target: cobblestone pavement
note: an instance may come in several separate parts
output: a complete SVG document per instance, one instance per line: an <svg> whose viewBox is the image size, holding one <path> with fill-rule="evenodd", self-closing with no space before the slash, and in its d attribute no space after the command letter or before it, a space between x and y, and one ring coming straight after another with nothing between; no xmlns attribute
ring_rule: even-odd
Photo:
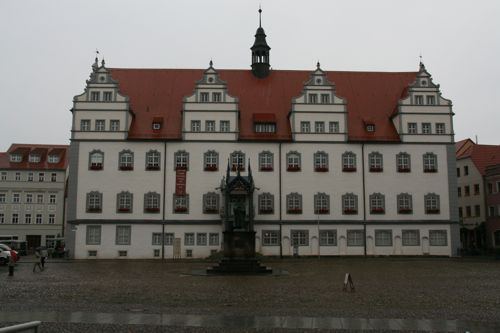
<svg viewBox="0 0 500 333"><path fill-rule="evenodd" d="M208 262L110 261L48 261L45 271L32 273L33 264L24 257L16 268L14 277L8 277L7 267L0 267L0 280L4 286L0 290L0 312L29 312L33 311L58 312L120 313L246 316L334 317L339 318L383 318L461 320L489 323L500 323L500 261L473 259L414 258L339 258L267 260L266 265L288 271L289 275L273 276L196 276L189 273L214 265ZM216 328L179 327L175 328L136 325L93 325L62 323L44 323L47 332L158 332L163 331L216 332L223 331ZM354 293L342 292L343 279L346 272L351 273L356 289ZM285 330L272 329L273 333ZM238 330L244 332L253 330Z"/></svg>

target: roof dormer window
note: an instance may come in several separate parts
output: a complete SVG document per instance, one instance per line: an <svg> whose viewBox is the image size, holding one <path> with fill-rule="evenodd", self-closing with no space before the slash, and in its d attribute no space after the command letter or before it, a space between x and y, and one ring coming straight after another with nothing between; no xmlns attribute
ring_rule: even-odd
<svg viewBox="0 0 500 333"><path fill-rule="evenodd" d="M161 117L155 117L154 119L153 117L152 128L152 129L156 131L161 129L162 124L163 122L163 118Z"/></svg>
<svg viewBox="0 0 500 333"><path fill-rule="evenodd" d="M14 162L19 163L17 162L22 162L22 156L18 154L11 154L10 157L10 162Z"/></svg>
<svg viewBox="0 0 500 333"><path fill-rule="evenodd" d="M29 162L32 163L39 163L40 161L40 155L36 154L30 154L29 157Z"/></svg>
<svg viewBox="0 0 500 333"><path fill-rule="evenodd" d="M59 163L59 159L60 160L58 155L49 155L48 158L48 163L52 164Z"/></svg>
<svg viewBox="0 0 500 333"><path fill-rule="evenodd" d="M276 124L274 123L259 123L255 124L255 132L258 133L275 133L276 131Z"/></svg>
<svg viewBox="0 0 500 333"><path fill-rule="evenodd" d="M259 114L254 114L253 117L254 127L255 133L276 133L276 119L274 114L268 113L257 113Z"/></svg>
<svg viewBox="0 0 500 333"><path fill-rule="evenodd" d="M375 125L373 124L367 124L366 127L366 131L369 132L375 132Z"/></svg>

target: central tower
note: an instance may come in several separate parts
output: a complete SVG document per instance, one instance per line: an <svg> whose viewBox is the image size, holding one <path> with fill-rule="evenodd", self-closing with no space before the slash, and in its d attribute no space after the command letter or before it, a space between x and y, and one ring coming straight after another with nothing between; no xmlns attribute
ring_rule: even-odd
<svg viewBox="0 0 500 333"><path fill-rule="evenodd" d="M266 41L266 35L261 25L261 15L262 11L259 7L259 27L256 32L254 44L251 48L252 54L252 73L258 78L265 78L269 75L270 69L270 59L269 54L270 48Z"/></svg>

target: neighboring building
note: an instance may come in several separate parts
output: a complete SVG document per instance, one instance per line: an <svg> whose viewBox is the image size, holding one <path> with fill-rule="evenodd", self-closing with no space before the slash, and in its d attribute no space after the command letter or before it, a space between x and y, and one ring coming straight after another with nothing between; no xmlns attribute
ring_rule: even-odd
<svg viewBox="0 0 500 333"><path fill-rule="evenodd" d="M485 174L486 194L487 217L486 226L486 243L489 248L493 248L500 249L500 163L486 168Z"/></svg>
<svg viewBox="0 0 500 333"><path fill-rule="evenodd" d="M493 246L493 229L487 230L486 220L489 212L491 212L490 205L487 201L495 202L495 185L494 180L496 176L497 168L488 169L488 167L500 164L500 146L496 145L487 145L477 144L469 139L456 142L457 171L456 169L458 184L458 210L461 223L461 236L462 248L465 250L475 250ZM485 180L488 171L488 180ZM492 223L491 227L496 224Z"/></svg>
<svg viewBox="0 0 500 333"><path fill-rule="evenodd" d="M67 164L67 154L69 146L62 145L12 144L6 153L0 153L0 236L14 236L14 239L26 240L30 249L44 244L52 238L63 235L64 230L65 200L65 191Z"/></svg>
<svg viewBox="0 0 500 333"><path fill-rule="evenodd" d="M454 255L459 246L452 102L445 99L422 63L417 72L364 72L322 71L319 62L313 71L270 70L269 49L263 28L259 26L252 49L252 70L216 70L211 61L208 69L130 69L108 68L95 62L84 93L74 97L68 196L68 224L67 242L75 258L142 258L205 257L221 249L223 223L233 223L236 210L255 226L257 251L265 255L292 255L295 248L299 255Z"/></svg>

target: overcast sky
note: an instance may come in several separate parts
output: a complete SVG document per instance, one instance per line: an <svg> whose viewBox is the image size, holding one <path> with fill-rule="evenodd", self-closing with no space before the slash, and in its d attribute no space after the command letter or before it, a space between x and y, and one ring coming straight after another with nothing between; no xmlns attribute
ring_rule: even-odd
<svg viewBox="0 0 500 333"><path fill-rule="evenodd" d="M258 5L262 3L262 20L271 48L271 64L274 69L290 69L313 70L318 59L325 70L370 71L417 71L420 54L435 83L440 84L443 97L453 100L455 140L478 136L479 143L500 144L500 1L424 0L413 1L393 0L344 0L312 1L275 0L125 1L90 1L1 0L0 6L0 151L5 151L11 143L35 143L68 144L70 135L72 97L83 92L97 48L109 67L140 68L206 68L211 58L216 68L250 69L250 49L258 23Z"/></svg>

